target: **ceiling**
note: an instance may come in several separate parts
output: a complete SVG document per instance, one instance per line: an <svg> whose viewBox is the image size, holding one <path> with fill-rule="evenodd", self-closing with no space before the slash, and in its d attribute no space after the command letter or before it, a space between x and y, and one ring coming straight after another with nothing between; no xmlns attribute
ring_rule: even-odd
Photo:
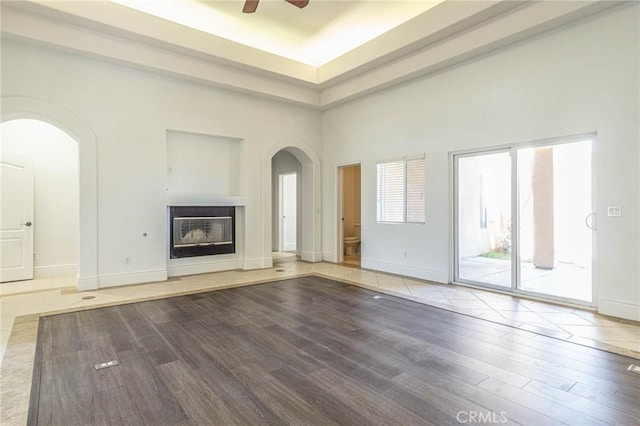
<svg viewBox="0 0 640 426"><path fill-rule="evenodd" d="M181 0L177 1L121 0L111 0L116 3L176 23L235 42L315 67L320 66L340 56L427 11L446 0L311 0L305 8L300 9L282 0L261 0L257 11L252 14L242 14L243 0Z"/></svg>

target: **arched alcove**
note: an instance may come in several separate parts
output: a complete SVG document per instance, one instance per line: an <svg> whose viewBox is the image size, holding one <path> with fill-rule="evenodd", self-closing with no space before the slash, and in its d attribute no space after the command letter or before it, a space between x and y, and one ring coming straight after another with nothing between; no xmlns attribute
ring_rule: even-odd
<svg viewBox="0 0 640 426"><path fill-rule="evenodd" d="M25 97L2 97L0 123L18 119L32 119L46 122L60 129L77 141L78 145L79 179L79 215L78 270L77 289L82 290L98 289L99 285L98 274L98 228L97 219L98 209L97 186L97 148L96 137L89 127L71 112L61 107L40 99Z"/></svg>

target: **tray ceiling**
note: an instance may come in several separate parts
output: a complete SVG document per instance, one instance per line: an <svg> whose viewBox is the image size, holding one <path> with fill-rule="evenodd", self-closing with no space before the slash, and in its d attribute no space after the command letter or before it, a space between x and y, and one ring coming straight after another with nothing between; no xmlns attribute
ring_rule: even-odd
<svg viewBox="0 0 640 426"><path fill-rule="evenodd" d="M251 15L242 13L243 0L218 0L210 1L198 0L160 1L136 0L113 0L113 2L181 25L312 66L320 66L354 49L436 6L445 0L397 0L393 1L313 0L303 9L299 9L282 0L261 0L257 11Z"/></svg>

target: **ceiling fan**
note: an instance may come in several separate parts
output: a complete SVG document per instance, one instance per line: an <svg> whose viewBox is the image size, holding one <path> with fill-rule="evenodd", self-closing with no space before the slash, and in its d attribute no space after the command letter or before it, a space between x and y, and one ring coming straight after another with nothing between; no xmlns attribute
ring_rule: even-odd
<svg viewBox="0 0 640 426"><path fill-rule="evenodd" d="M246 0L242 12L245 13L254 13L258 6L259 0ZM299 8L303 8L309 4L309 0L284 0L298 7Z"/></svg>

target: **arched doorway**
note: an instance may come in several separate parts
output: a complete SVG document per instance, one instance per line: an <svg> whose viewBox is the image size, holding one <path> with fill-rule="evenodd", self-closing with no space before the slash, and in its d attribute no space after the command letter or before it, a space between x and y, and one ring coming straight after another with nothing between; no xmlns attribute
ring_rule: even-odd
<svg viewBox="0 0 640 426"><path fill-rule="evenodd" d="M78 152L79 200L78 229L77 289L82 290L90 290L99 288L98 269L98 228L97 223L98 211L97 188L97 145L95 135L85 123L72 113L61 107L39 99L15 96L17 97L2 97L0 121L2 123L20 119L30 119L42 121L51 124L66 133L77 142Z"/></svg>
<svg viewBox="0 0 640 426"><path fill-rule="evenodd" d="M2 247L3 261L0 270L0 282L36 279L56 279L59 285L74 285L77 272L78 242L78 149L76 141L60 129L44 121L29 119L19 119L0 123L0 168L2 187L2 202L0 206L0 243Z"/></svg>
<svg viewBox="0 0 640 426"><path fill-rule="evenodd" d="M302 177L302 165L298 159L286 150L280 150L272 157L272 250L274 254L274 259L284 257L289 258L301 255L301 245L302 187L301 183Z"/></svg>
<svg viewBox="0 0 640 426"><path fill-rule="evenodd" d="M263 191L265 201L262 207L264 221L263 250L264 258L269 259L264 266L268 267L272 266L271 252L278 237L274 238L274 233L279 231L278 226L274 224L274 201L274 177L277 173L273 166L274 158L290 158L296 161L291 165L299 164L299 170L295 170L297 174L298 213L296 226L298 230L296 252L303 261L317 262L322 260L321 231L320 188L321 183L319 158L312 148L303 142L299 141L294 144L283 143L273 147L266 154L264 158Z"/></svg>

